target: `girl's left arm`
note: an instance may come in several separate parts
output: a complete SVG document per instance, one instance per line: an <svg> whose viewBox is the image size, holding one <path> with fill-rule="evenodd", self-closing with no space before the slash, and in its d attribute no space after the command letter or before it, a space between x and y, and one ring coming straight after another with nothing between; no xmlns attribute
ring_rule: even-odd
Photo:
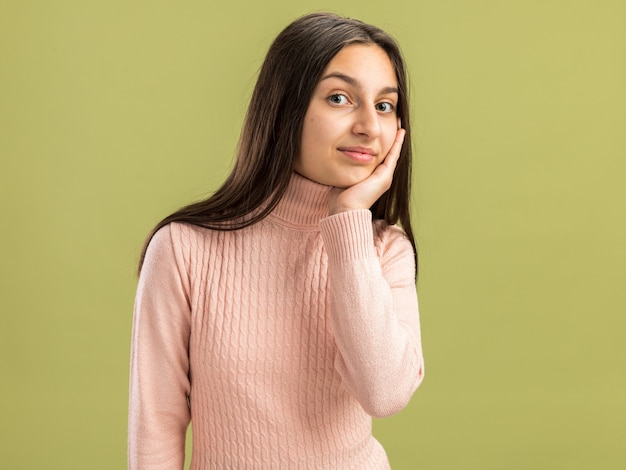
<svg viewBox="0 0 626 470"><path fill-rule="evenodd" d="M348 390L361 404L367 413L375 417L385 417L398 412L405 407L424 377L424 370L415 279L415 266L412 245L398 226L388 227L375 237L370 210L353 210L329 216L320 222L320 229L328 256L330 323L339 352L335 361L335 366Z"/></svg>

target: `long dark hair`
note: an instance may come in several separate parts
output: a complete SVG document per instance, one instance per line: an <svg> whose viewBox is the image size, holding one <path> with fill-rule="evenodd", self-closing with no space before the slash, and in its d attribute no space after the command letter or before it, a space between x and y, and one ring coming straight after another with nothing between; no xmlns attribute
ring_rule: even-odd
<svg viewBox="0 0 626 470"><path fill-rule="evenodd" d="M327 65L342 48L352 44L375 44L387 53L395 70L399 91L398 95L397 114L407 132L390 189L377 200L370 209L374 218L393 224L399 223L413 246L417 265L417 253L410 220L410 207L411 163L412 159L407 77L403 58L396 41L381 29L358 20L341 17L330 13L312 13L295 20L278 35L270 47L260 71L242 129L234 168L221 187L207 199L186 206L163 219L157 224L148 237L142 251L139 269L143 263L147 246L155 232L171 222L180 222L217 230L237 230L258 222L270 213L284 194L292 174L294 161L299 154L303 121L314 89Z"/></svg>

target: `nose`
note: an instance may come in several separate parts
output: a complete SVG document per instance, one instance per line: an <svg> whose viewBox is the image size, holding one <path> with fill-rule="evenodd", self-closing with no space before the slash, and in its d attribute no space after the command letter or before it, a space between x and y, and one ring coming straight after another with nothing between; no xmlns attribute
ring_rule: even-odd
<svg viewBox="0 0 626 470"><path fill-rule="evenodd" d="M356 109L355 116L355 120L353 126L353 131L356 135L369 137L370 138L375 138L379 136L381 132L381 125L379 116L377 110L372 106L361 105Z"/></svg>

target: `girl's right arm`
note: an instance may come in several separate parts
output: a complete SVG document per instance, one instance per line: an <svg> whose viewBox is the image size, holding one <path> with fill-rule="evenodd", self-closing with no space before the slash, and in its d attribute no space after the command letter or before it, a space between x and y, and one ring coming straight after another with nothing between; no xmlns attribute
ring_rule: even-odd
<svg viewBox="0 0 626 470"><path fill-rule="evenodd" d="M135 302L131 351L128 445L128 459L129 469L183 469L186 430L190 420L190 412L187 401L190 390L188 349L190 332L189 282L181 255L172 241L172 226L165 226L155 234L149 245L141 272Z"/></svg>

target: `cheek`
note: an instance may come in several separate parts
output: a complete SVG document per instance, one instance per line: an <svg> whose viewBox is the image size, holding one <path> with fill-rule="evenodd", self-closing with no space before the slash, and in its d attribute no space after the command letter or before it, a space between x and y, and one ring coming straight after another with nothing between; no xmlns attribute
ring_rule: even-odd
<svg viewBox="0 0 626 470"><path fill-rule="evenodd" d="M397 127L397 123L385 123L382 133L382 146L383 154L386 155L389 151L395 139L398 130Z"/></svg>
<svg viewBox="0 0 626 470"><path fill-rule="evenodd" d="M316 147L316 144L319 140L320 134L324 134L321 129L320 120L315 116L306 116L303 128L302 137L302 144L308 148L312 149Z"/></svg>
<svg viewBox="0 0 626 470"><path fill-rule="evenodd" d="M309 119L307 123L307 135L310 140L317 143L330 139L333 135L333 132L336 128L336 123L324 115L320 116L313 114Z"/></svg>
<svg viewBox="0 0 626 470"><path fill-rule="evenodd" d="M301 152L306 155L314 151L315 147L315 143L317 139L316 120L312 117L306 116L304 122L302 130L301 139Z"/></svg>

